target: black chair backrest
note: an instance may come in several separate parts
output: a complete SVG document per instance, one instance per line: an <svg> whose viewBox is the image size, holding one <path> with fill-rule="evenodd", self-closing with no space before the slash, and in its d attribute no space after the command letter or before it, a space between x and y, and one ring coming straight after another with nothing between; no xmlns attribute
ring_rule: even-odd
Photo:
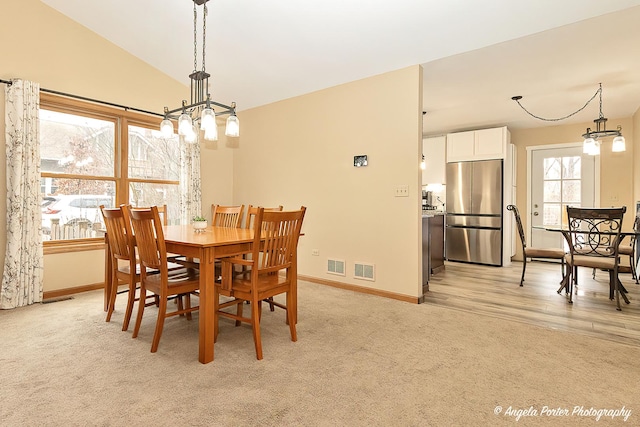
<svg viewBox="0 0 640 427"><path fill-rule="evenodd" d="M523 249L523 253L526 246L526 242L525 235L520 215L517 206L511 204L507 206L507 210L512 211L514 214L519 234Z"/></svg>
<svg viewBox="0 0 640 427"><path fill-rule="evenodd" d="M567 213L569 232L571 237L570 242L572 254L611 257L615 256L617 257L623 218L626 211L626 207L614 208L579 208L567 206Z"/></svg>

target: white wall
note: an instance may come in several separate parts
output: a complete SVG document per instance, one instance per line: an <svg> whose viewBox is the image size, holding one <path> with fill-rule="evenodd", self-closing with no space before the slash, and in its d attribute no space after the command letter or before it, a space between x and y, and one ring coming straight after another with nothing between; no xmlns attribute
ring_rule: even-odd
<svg viewBox="0 0 640 427"><path fill-rule="evenodd" d="M338 86L240 113L242 132L238 149L234 156L234 202L248 204L283 205L287 210L304 205L308 208L299 249L299 274L408 296L417 297L421 288L420 243L421 187L419 163L422 142L421 115L421 70L418 65L400 70ZM353 262L374 263L376 268L376 281L371 282L353 278ZM346 260L346 278L326 273L326 264L329 257ZM353 167L353 156L368 154L369 166L357 168ZM410 197L394 197L396 185L409 185ZM311 256L312 249L319 249L320 256Z"/></svg>

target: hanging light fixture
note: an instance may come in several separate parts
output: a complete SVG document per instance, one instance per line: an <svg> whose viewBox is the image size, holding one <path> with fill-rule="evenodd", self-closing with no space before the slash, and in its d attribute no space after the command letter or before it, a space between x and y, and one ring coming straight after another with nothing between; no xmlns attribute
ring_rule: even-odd
<svg viewBox="0 0 640 427"><path fill-rule="evenodd" d="M190 80L191 96L189 104L183 99L181 107L171 110L165 107L164 112L164 118L160 126L162 135L166 137L173 135L173 124L170 119L178 119L178 135L185 137L186 142L197 142L199 130L203 131L205 140L218 140L216 116L229 114L227 121L225 135L233 137L239 136L239 121L236 115L236 104L226 105L211 100L209 92L209 75L206 71L205 62L206 40L206 22L208 11L206 3L210 0L192 0L194 20L193 24L194 46L194 70L189 76ZM203 6L202 43L202 64L201 69L197 71L197 6ZM217 112L213 109L212 104L222 109Z"/></svg>
<svg viewBox="0 0 640 427"><path fill-rule="evenodd" d="M591 155L600 155L601 138L614 137L612 144L612 152L624 152L626 149L625 139L622 134L622 129L620 125L614 130L606 130L606 123L608 119L604 117L602 110L602 84L600 83L598 89L594 95L587 101L585 105L576 111L560 118L550 119L540 117L533 114L526 109L520 102L523 96L516 96L512 97L525 112L536 119L547 121L556 121L563 120L572 116L583 110L597 96L599 96L599 117L594 120L597 129L586 128L586 133L582 134L583 140L583 153Z"/></svg>
<svg viewBox="0 0 640 427"><path fill-rule="evenodd" d="M591 128L587 128L586 132L581 136L584 138L583 151L587 150L587 146L591 147L589 150L588 154L595 155L600 154L600 138L614 137L612 144L612 152L622 152L626 150L626 144L621 132L622 130L621 126L618 126L616 130L607 130L606 127L607 118L604 117L602 110L602 83L598 90L599 96L599 117L593 121L596 125L596 130L591 130Z"/></svg>

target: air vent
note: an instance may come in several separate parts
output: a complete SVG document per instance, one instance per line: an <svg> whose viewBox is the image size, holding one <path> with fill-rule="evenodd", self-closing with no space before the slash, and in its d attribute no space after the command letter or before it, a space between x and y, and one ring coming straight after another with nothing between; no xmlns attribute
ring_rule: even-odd
<svg viewBox="0 0 640 427"><path fill-rule="evenodd" d="M354 278L362 279L364 280L375 281L375 266L372 264L362 263L356 262L354 265Z"/></svg>
<svg viewBox="0 0 640 427"><path fill-rule="evenodd" d="M338 275L345 276L345 261L343 260L332 259L328 259L327 264L327 273Z"/></svg>

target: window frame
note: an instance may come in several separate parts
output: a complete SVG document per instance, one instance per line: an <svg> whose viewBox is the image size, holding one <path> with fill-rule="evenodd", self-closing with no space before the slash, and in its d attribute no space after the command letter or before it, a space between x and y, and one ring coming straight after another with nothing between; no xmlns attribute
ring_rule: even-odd
<svg viewBox="0 0 640 427"><path fill-rule="evenodd" d="M92 102L79 100L62 96L40 92L40 108L58 112L89 117L114 122L115 127L114 156L114 168L112 176L100 176L41 172L41 178L64 178L97 180L114 182L115 188L115 206L129 203L129 193L128 189L131 182L138 182L154 184L180 185L180 180L171 180L134 178L128 178L129 135L128 131L130 125L146 128L154 130L158 128L158 117L153 115L133 112ZM105 243L102 237L80 239L43 241L44 254L59 253L103 249Z"/></svg>

